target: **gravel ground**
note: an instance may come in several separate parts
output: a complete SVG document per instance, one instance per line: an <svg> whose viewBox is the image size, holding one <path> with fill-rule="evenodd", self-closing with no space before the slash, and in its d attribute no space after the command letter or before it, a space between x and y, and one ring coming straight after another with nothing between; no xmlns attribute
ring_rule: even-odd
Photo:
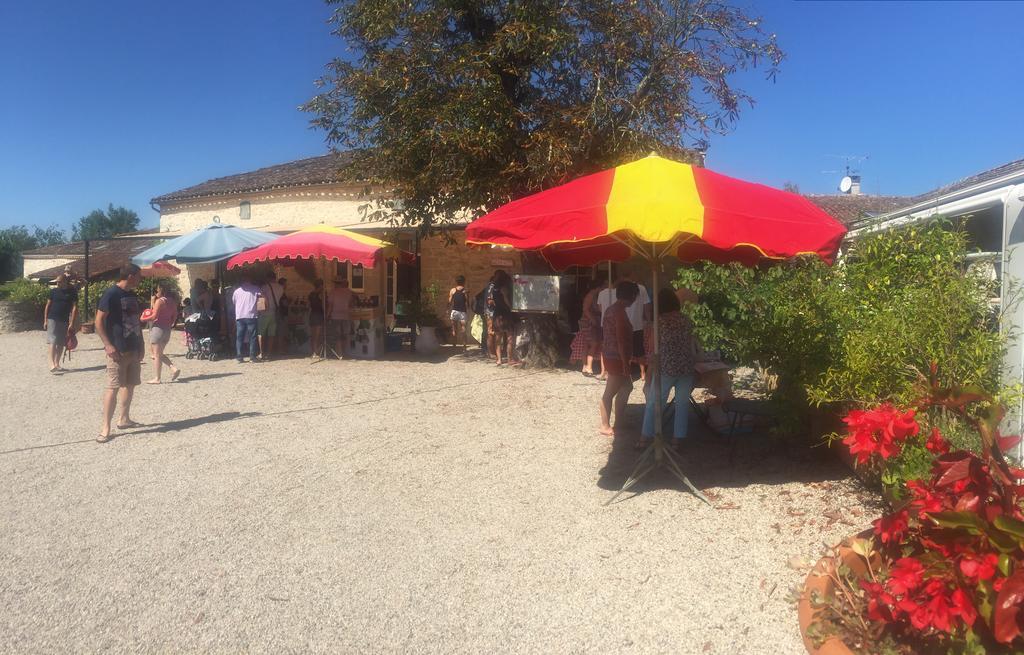
<svg viewBox="0 0 1024 655"><path fill-rule="evenodd" d="M574 373L515 371L457 355L443 361L309 362L297 359L259 365L186 361L177 335L169 350L185 370L180 382L139 388L132 418L147 425L97 445L103 354L96 337L83 336L69 373L54 377L46 371L42 332L0 336L0 397L5 405L0 428L0 652L296 652L531 652L802 653L795 610L786 597L825 547L865 527L874 510L869 496L832 461L762 439L746 442L732 466L720 441L699 434L686 469L716 505L706 506L663 473L640 486L640 494L603 506L630 470L635 454L626 438L612 443L596 434L599 385Z"/></svg>

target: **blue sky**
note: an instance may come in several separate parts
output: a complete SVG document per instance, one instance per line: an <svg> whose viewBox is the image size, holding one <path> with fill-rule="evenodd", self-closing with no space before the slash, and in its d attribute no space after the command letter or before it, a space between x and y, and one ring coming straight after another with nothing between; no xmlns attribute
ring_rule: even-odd
<svg viewBox="0 0 1024 655"><path fill-rule="evenodd" d="M210 178L324 153L323 135L308 128L308 118L296 108L315 93L313 82L329 58L343 54L343 42L328 33L329 8L318 0L179 1L167 3L109 0L97 4L63 0L51 2L2 2L0 12L0 224L70 225L75 219L111 202L137 210L146 226L157 224L148 199ZM744 3L765 18L765 28L776 33L788 56L774 85L755 70L737 81L758 99L729 135L713 138L707 164L720 172L777 186L791 180L805 192L833 192L843 161L830 155L869 155L860 165L866 193L916 194L979 171L1024 156L1024 143L1019 126L1024 94L1016 68L1024 6L1016 3L760 2Z"/></svg>

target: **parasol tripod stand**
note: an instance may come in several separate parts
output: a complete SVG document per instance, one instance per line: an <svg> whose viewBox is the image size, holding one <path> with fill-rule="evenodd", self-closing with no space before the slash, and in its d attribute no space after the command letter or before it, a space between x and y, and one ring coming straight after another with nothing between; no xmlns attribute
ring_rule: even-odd
<svg viewBox="0 0 1024 655"><path fill-rule="evenodd" d="M328 353L339 359L343 359L333 347L328 346L328 341L330 321L327 315L326 264L326 258L321 257L321 275L320 279L324 281L323 287L321 291L321 295L323 324L321 327L321 335L322 345L317 359L313 359L310 364L315 364L328 360Z"/></svg>
<svg viewBox="0 0 1024 655"><path fill-rule="evenodd" d="M665 467L676 477L696 496L710 506L711 502L700 490L696 488L683 472L679 456L666 444L663 434L663 417L661 379L661 364L658 357L660 349L659 336L659 277L660 257L657 251L657 244L651 242L649 254L643 244L627 235L619 239L634 251L650 261L652 267L653 325L653 337L654 365L652 371L651 393L655 393L655 435L653 441L644 451L638 460L632 472L618 492L604 504L608 506L622 494L628 491L656 468ZM678 244L678 238L670 242L660 255L664 256ZM616 416L616 421L622 420Z"/></svg>

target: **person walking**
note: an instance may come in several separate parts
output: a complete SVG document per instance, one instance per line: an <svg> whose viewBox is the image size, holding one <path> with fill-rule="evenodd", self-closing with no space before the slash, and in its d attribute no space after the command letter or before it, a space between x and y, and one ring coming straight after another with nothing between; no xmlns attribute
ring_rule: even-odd
<svg viewBox="0 0 1024 655"><path fill-rule="evenodd" d="M676 293L667 288L659 291L658 299L660 315L658 319L659 346L657 358L649 362L653 370L660 372L660 394L649 389L641 433L643 438L638 446L645 447L654 438L657 425L655 417L655 403L660 402L664 408L670 391L674 390L673 444L678 447L686 437L690 395L693 389L697 348L691 319L680 311L681 306Z"/></svg>
<svg viewBox="0 0 1024 655"><path fill-rule="evenodd" d="M328 315L330 322L329 326L335 333L337 341L335 354L338 359L343 359L345 340L348 336L351 313L351 308L356 300L347 279L342 279L337 281L328 298Z"/></svg>
<svg viewBox="0 0 1024 655"><path fill-rule="evenodd" d="M279 304L284 292L283 287L277 282L273 272L270 272L261 290L265 303L265 309L258 312L258 340L261 360L267 361L272 353L278 330L278 318L280 309Z"/></svg>
<svg viewBox="0 0 1024 655"><path fill-rule="evenodd" d="M47 338L50 372L57 373L64 370L60 364L69 334L73 333L74 325L77 319L77 290L70 282L68 274L62 274L57 277L57 288L51 289L44 310L44 316L43 327L47 334Z"/></svg>
<svg viewBox="0 0 1024 655"><path fill-rule="evenodd" d="M615 423L619 427L633 386L629 363L633 355L632 327L625 310L637 300L638 290L636 283L623 281L616 284L616 302L609 307L605 313L603 325L603 362L607 370L607 382L600 403L601 434L613 437L615 433L611 423L612 410L614 409Z"/></svg>
<svg viewBox="0 0 1024 655"><path fill-rule="evenodd" d="M485 359L489 359L492 354L493 346L491 332L492 311L487 307L487 296L490 290L494 280L493 275L486 284L474 298L474 312L481 320L482 327L480 339L480 355Z"/></svg>
<svg viewBox="0 0 1024 655"><path fill-rule="evenodd" d="M260 288L253 283L250 277L246 276L238 287L233 291L232 300L236 324L236 356L239 363L244 363L244 347L248 343L249 362L257 362L257 339L256 335L257 323L257 306L261 293Z"/></svg>
<svg viewBox="0 0 1024 655"><path fill-rule="evenodd" d="M161 384L162 365L166 364L171 369L171 382L177 380L181 372L164 352L178 319L178 305L176 296L169 290L165 284L161 283L156 286L156 292L151 302L154 317L149 334L149 340L154 367L154 377L146 382L150 384Z"/></svg>
<svg viewBox="0 0 1024 655"><path fill-rule="evenodd" d="M468 291L465 286L465 277L460 275L455 278L456 286L451 289L449 293L448 304L452 326L453 344L457 347L459 344L459 335L462 335L462 343L464 350L467 346L467 340L466 331L468 312Z"/></svg>
<svg viewBox="0 0 1024 655"><path fill-rule="evenodd" d="M118 402L122 406L117 426L119 430L140 426L129 417L135 387L141 383L141 362L145 355L145 348L140 318L141 313L139 300L133 291L141 281L141 272L138 266L130 263L121 267L117 283L105 291L99 300L95 321L95 329L103 344L107 360L106 368L108 380L102 403L103 421L96 441L103 443L110 440L111 421Z"/></svg>

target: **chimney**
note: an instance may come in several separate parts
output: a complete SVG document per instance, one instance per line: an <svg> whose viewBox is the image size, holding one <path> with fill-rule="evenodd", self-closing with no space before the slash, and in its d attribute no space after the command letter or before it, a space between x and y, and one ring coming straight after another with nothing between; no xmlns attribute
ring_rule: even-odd
<svg viewBox="0 0 1024 655"><path fill-rule="evenodd" d="M849 191L849 195L861 195L861 179L860 175L851 175L851 186Z"/></svg>

